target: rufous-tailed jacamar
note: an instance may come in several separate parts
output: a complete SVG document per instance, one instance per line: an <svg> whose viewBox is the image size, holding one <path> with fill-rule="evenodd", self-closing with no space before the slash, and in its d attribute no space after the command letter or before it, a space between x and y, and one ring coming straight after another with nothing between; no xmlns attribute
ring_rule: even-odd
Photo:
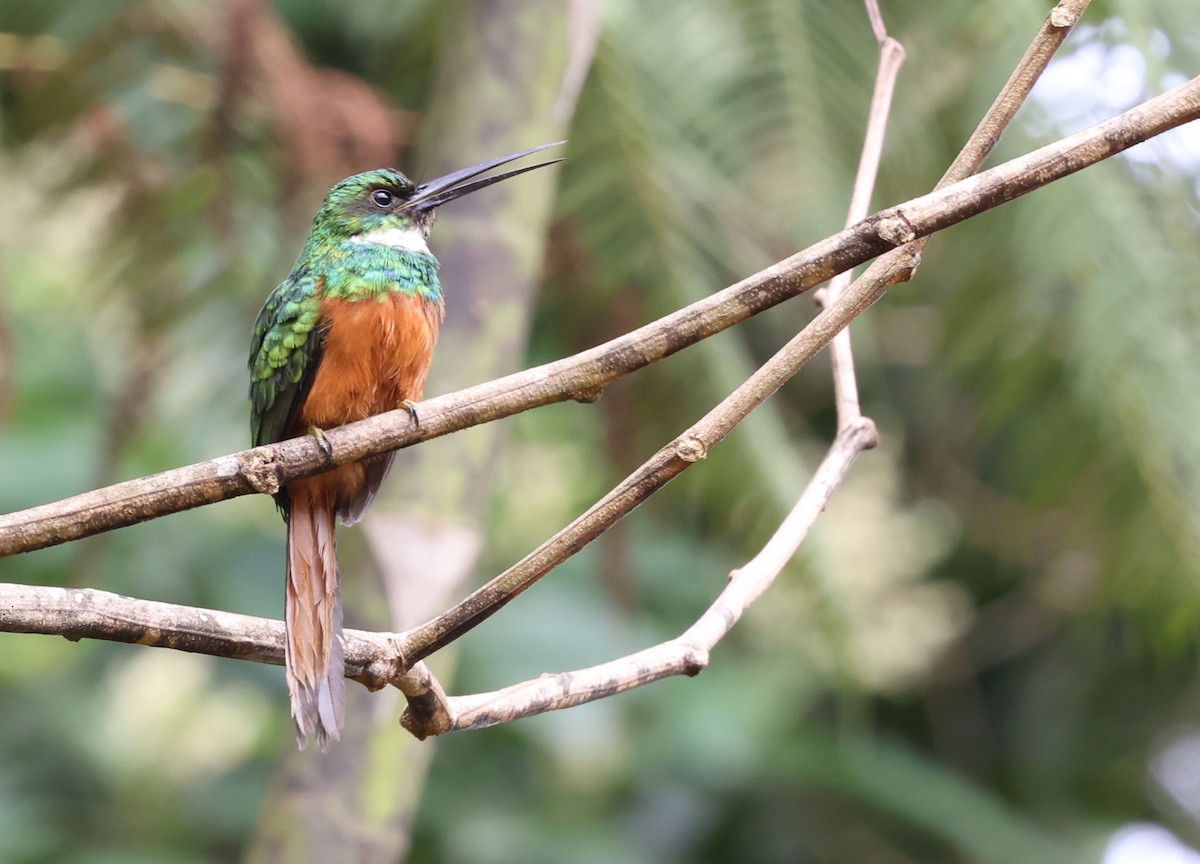
<svg viewBox="0 0 1200 864"><path fill-rule="evenodd" d="M352 176L333 187L315 218L311 233L290 275L268 297L255 323L250 355L253 444L257 446L312 432L326 445L323 430L411 404L421 396L444 311L437 261L426 244L436 207L493 183L560 160L553 160L477 180L485 172L553 145L547 144L476 165L418 185L394 169L380 169ZM339 579L335 548L335 515L346 525L361 519L389 469L394 455L388 452L289 484L275 497L288 527L285 617L286 673L298 743L302 748L314 734L320 744L338 737L343 723L343 665Z"/></svg>

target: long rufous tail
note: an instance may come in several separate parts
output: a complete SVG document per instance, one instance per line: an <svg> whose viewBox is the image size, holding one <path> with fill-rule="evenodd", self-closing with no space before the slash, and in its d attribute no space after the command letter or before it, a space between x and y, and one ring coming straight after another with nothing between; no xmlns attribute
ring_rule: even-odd
<svg viewBox="0 0 1200 864"><path fill-rule="evenodd" d="M344 665L342 641L342 614L335 543L334 508L330 491L301 482L289 487L288 556L285 614L286 675L298 745L303 749L313 734L322 748L329 739L339 739L344 717Z"/></svg>

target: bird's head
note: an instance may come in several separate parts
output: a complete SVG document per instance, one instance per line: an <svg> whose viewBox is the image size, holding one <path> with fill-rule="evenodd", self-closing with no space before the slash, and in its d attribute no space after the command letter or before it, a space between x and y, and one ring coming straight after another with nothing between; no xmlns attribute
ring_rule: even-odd
<svg viewBox="0 0 1200 864"><path fill-rule="evenodd" d="M426 183L416 184L399 171L389 168L377 169L352 176L336 184L326 198L314 222L314 238L323 233L322 240L361 238L365 241L424 251L436 207L492 184L563 160L553 159L488 177L478 178L481 174L536 152L564 143L553 142L494 159L448 174Z"/></svg>

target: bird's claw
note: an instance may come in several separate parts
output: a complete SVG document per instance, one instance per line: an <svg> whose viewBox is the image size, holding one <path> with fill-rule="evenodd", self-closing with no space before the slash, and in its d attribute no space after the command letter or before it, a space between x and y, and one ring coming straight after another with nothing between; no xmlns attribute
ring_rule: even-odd
<svg viewBox="0 0 1200 864"><path fill-rule="evenodd" d="M308 431L315 439L318 446L328 461L332 461L334 456L333 448L324 430L314 425L310 425Z"/></svg>
<svg viewBox="0 0 1200 864"><path fill-rule="evenodd" d="M420 428L420 420L417 408L417 405L413 400L405 399L400 403L399 407L407 412L412 419L415 427Z"/></svg>

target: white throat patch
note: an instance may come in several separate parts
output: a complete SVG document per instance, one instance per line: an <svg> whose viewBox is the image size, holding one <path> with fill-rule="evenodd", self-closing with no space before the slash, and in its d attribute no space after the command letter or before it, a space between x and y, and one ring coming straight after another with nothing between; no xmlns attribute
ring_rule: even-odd
<svg viewBox="0 0 1200 864"><path fill-rule="evenodd" d="M387 246L392 248L430 254L426 240L417 228L400 228L393 227L384 229L378 229L351 237L352 242L359 244L374 244Z"/></svg>

